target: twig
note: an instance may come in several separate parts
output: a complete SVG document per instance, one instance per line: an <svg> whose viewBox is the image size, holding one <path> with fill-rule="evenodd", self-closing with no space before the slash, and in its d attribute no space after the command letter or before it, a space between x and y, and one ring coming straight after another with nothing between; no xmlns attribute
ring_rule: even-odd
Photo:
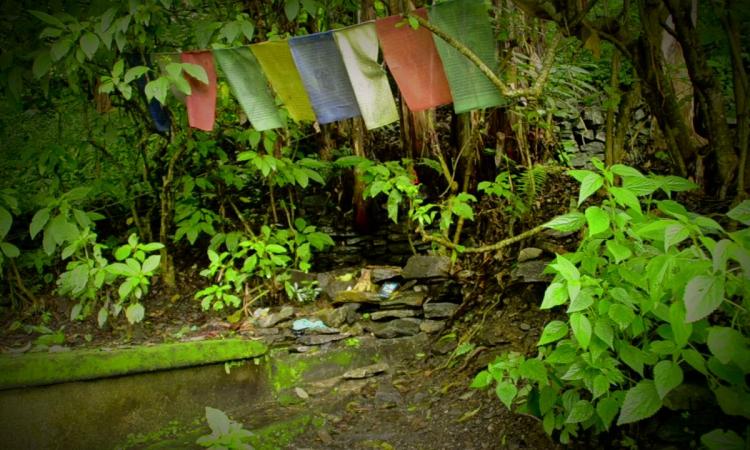
<svg viewBox="0 0 750 450"><path fill-rule="evenodd" d="M539 233L544 229L544 225L539 225L518 235L505 239L494 244L475 247L463 247L441 236L432 235L427 233L423 230L420 231L423 241L434 242L452 250L457 250L461 253L483 253L495 251L509 246Z"/></svg>

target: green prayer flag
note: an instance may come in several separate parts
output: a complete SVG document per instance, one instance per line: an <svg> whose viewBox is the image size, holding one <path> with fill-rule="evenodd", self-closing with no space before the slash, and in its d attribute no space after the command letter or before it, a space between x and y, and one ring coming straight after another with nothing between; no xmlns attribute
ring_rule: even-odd
<svg viewBox="0 0 750 450"><path fill-rule="evenodd" d="M488 15L487 7L484 0L455 0L432 6L429 11L429 18L431 22L471 50L492 70L496 73L498 66L495 53L495 41ZM437 36L433 37L444 66L453 99L455 112L460 113L504 104L505 102L499 91L485 75L467 58L454 48Z"/></svg>
<svg viewBox="0 0 750 450"><path fill-rule="evenodd" d="M316 121L315 115L292 56L288 41L270 41L251 45L250 48L260 64L271 85L287 109L291 118L296 121Z"/></svg>
<svg viewBox="0 0 750 450"><path fill-rule="evenodd" d="M234 95L248 117L254 128L259 131L283 127L283 123L273 96L268 87L266 79L257 60L248 47L240 47L239 48L217 49L213 50L215 59L228 81Z"/></svg>
<svg viewBox="0 0 750 450"><path fill-rule="evenodd" d="M374 22L369 22L334 31L334 36L345 65L359 108L367 129L373 129L397 121L399 117L394 98L387 77L386 73L378 62L379 46Z"/></svg>

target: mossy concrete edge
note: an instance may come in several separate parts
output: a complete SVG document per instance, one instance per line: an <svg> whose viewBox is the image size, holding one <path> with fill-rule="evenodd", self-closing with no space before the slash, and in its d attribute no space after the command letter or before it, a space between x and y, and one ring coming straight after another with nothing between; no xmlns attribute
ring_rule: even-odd
<svg viewBox="0 0 750 450"><path fill-rule="evenodd" d="M56 353L30 353L18 355L0 355L0 389L34 386L85 380L179 368L253 358L266 354L268 348L263 342L243 339L225 339L166 344L107 350L74 350Z"/></svg>

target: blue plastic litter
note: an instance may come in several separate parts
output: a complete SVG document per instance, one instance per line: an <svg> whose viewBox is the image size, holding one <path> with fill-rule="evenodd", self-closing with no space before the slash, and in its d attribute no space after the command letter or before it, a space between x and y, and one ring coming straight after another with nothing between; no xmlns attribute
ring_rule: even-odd
<svg viewBox="0 0 750 450"><path fill-rule="evenodd" d="M321 320L317 319L310 320L306 318L294 320L292 327L293 331L316 330L327 330L328 328Z"/></svg>
<svg viewBox="0 0 750 450"><path fill-rule="evenodd" d="M385 282L382 286L379 292L379 296L382 298L389 298L394 291L399 287L399 283L391 281L389 282Z"/></svg>

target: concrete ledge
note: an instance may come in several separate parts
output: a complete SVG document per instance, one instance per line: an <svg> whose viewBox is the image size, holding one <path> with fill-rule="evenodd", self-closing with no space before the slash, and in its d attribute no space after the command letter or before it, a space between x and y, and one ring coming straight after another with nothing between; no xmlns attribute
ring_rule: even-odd
<svg viewBox="0 0 750 450"><path fill-rule="evenodd" d="M216 363L253 358L263 355L268 351L267 346L263 342L239 339L227 339L165 344L108 350L77 350L55 353L30 353L18 355L0 355L0 389L44 385L101 378Z"/></svg>

